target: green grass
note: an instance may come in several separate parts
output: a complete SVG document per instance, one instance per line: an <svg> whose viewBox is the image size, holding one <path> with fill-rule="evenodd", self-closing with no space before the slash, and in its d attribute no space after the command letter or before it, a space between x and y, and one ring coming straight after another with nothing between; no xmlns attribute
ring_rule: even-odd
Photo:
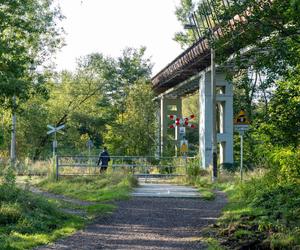
<svg viewBox="0 0 300 250"><path fill-rule="evenodd" d="M197 162L193 162L187 166L187 176L183 178L177 178L176 181L177 183L181 183L185 185L189 185L193 186L198 189L201 198L205 200L214 200L216 196L213 190L214 188L209 179L210 179L209 172L205 170L199 169L198 163Z"/></svg>
<svg viewBox="0 0 300 250"><path fill-rule="evenodd" d="M109 214L115 211L116 207L115 205L106 203L102 204L81 205L79 205L69 202L62 200L55 199L51 199L47 198L48 201L56 206L60 209L64 209L77 211L82 212L83 217L84 217L89 220L91 220L95 218L100 216Z"/></svg>
<svg viewBox="0 0 300 250"><path fill-rule="evenodd" d="M211 237L208 237L201 239L206 243L208 247L207 249L210 250L220 250L225 249L221 246L220 246L219 242L215 239Z"/></svg>
<svg viewBox="0 0 300 250"><path fill-rule="evenodd" d="M77 177L69 179L63 179L57 182L49 179L44 180L40 182L37 180L33 181L21 180L18 183L23 186L34 184L47 191L61 194L81 200L99 202L99 204L78 205L70 202L59 199L41 197L40 195L35 195L28 191L16 187L12 181L7 184L0 183L0 249L29 249L38 245L45 244L52 242L61 237L69 235L81 228L94 218L114 211L117 206L107 203L114 200L125 199L129 197L129 193L133 186L137 185L137 180L123 172L118 174L110 174L94 177ZM83 211L85 216L73 215L63 212L63 209Z"/></svg>
<svg viewBox="0 0 300 250"><path fill-rule="evenodd" d="M215 194L212 190L211 188L201 187L202 186L198 187L198 192L199 190L202 199L207 200L214 200L215 198Z"/></svg>
<svg viewBox="0 0 300 250"><path fill-rule="evenodd" d="M270 180L267 175L264 177L257 177L244 182L243 184L239 183L216 184L216 186L222 187L226 192L229 198L229 203L225 208L222 217L218 220L216 234L216 238L222 239L223 245L231 249L240 246L264 248L269 249L298 249L300 246L300 190L299 186L291 183L280 184L273 180Z"/></svg>
<svg viewBox="0 0 300 250"><path fill-rule="evenodd" d="M61 237L69 235L84 226L85 222L81 217L66 214L60 211L56 205L41 197L37 197L26 191L13 186L1 185L0 188L0 243L1 249L29 249L35 246L51 242Z"/></svg>
<svg viewBox="0 0 300 250"><path fill-rule="evenodd" d="M133 186L137 186L137 182L135 178L129 175L122 173L112 173L91 177L78 177L68 178L62 179L56 182L51 180L44 180L37 185L44 190L54 193L61 194L74 198L85 201L101 202L125 199L128 199Z"/></svg>
<svg viewBox="0 0 300 250"><path fill-rule="evenodd" d="M263 170L245 173L245 182L240 182L238 173L232 173L222 172L216 182L211 183L209 171L196 172L192 165L191 172L184 181L185 184L193 185L198 188L202 198L209 200L214 198L214 194L212 190L217 189L226 192L229 201L217 223L209 227L203 231L203 239L208 245L210 249L238 249L243 246L246 249L300 249L300 187L299 183L287 182L282 181L282 176L271 171Z"/></svg>

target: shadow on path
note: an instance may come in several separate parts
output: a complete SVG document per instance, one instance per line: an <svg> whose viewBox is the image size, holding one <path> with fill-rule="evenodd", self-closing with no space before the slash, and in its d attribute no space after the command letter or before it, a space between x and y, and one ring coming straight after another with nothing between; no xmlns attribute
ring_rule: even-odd
<svg viewBox="0 0 300 250"><path fill-rule="evenodd" d="M227 200L223 193L218 192L215 200L211 201L207 201L199 199L173 198L153 198L135 197L130 200L118 202L118 209L113 215L96 220L91 225L67 238L62 239L51 245L35 248L40 250L53 249L120 249L132 250L139 249L206 249L205 244L200 241L201 231L206 226L215 222Z"/></svg>

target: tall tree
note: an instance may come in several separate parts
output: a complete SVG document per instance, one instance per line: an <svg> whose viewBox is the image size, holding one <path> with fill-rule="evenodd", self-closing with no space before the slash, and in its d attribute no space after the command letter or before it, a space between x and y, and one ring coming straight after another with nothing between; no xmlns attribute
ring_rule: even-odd
<svg viewBox="0 0 300 250"><path fill-rule="evenodd" d="M103 139L106 132L106 126L118 126L118 117L122 120L125 116L125 107L126 101L131 90L139 79L149 79L150 75L151 66L148 59L143 59L145 48L137 49L127 49L124 52L122 56L116 59L103 56L102 54L96 53L88 55L79 59L77 68L75 73L63 72L56 77L53 77L54 81L49 82L47 86L50 93L50 99L44 104L48 112L48 116L46 120L51 124L57 126L65 124L67 132L59 144L66 149L68 153L81 151L85 145L84 138L92 138L97 148L103 143ZM50 137L46 135L46 130L36 141L34 157L36 159L42 156L50 141Z"/></svg>
<svg viewBox="0 0 300 250"><path fill-rule="evenodd" d="M296 79L299 74L300 56L300 22L297 14L300 8L300 0L283 1L277 0L241 0L233 1L213 0L207 1L218 7L213 14L222 30L222 36L216 39L207 36L216 52L216 59L220 65L228 63L227 59L234 52L236 57L230 62L235 64L235 71L228 72L228 77L234 82L234 98L235 110L238 111L241 107L246 109L253 122L252 130L247 135L245 147L250 160L254 160L254 142L261 143L262 139L271 141L272 145L297 147L298 143L297 123L298 101L296 97L298 88ZM211 17L211 13L198 13L202 1L198 1L196 8L196 15L204 14L207 19Z"/></svg>
<svg viewBox="0 0 300 250"><path fill-rule="evenodd" d="M138 80L143 79L149 80L150 78L152 67L151 63L149 58L145 58L145 54L146 48L142 47L138 49L132 48L125 48L123 51L121 56L117 58L115 62L116 70L113 80L114 82L110 84L106 91L110 94L113 101L115 112L120 113L124 112L123 108L127 97L130 90L135 84Z"/></svg>
<svg viewBox="0 0 300 250"><path fill-rule="evenodd" d="M190 14L194 11L195 5L192 0L181 0L179 5L176 9L175 14L177 18L184 28L184 25L190 23L191 19L189 18ZM186 48L188 46L192 45L196 40L195 34L193 30L189 29L190 30L185 30L178 32L175 33L175 35L173 39L179 43L180 44L182 48Z"/></svg>
<svg viewBox="0 0 300 250"><path fill-rule="evenodd" d="M300 144L300 73L298 68L297 74L293 73L289 78L284 81L277 82L277 87L269 103L269 118L267 121L261 120L261 132L267 135L269 141L272 145L276 146L287 147L291 147L295 150L299 150Z"/></svg>
<svg viewBox="0 0 300 250"><path fill-rule="evenodd" d="M56 49L62 45L61 34L61 30L57 25L57 21L62 18L58 7L54 5L52 0L5 0L1 2L0 15L0 82L0 105L12 106L11 96L15 96L21 99L28 99L32 92L41 90L40 80L42 80L35 71L37 67L43 65L46 60L51 56Z"/></svg>
<svg viewBox="0 0 300 250"><path fill-rule="evenodd" d="M105 136L105 142L115 154L138 155L149 155L153 154L155 145L155 115L156 107L153 101L154 95L151 89L151 83L140 80L131 88L126 99L124 113L119 115L116 120L115 124L111 125L107 127L108 130Z"/></svg>
<svg viewBox="0 0 300 250"><path fill-rule="evenodd" d="M65 72L61 72L56 78L56 80L48 83L48 87L50 92L50 98L45 104L48 111L48 122L56 126L65 124L70 133L66 133L63 144L74 150L76 142L82 134L87 134L100 144L101 140L99 130L104 129L104 124L109 121L111 116L109 112L106 113L109 100L106 94L106 87L112 80L110 72L115 70L111 62L111 58L106 58L101 54L91 54L79 59L78 67L75 73ZM39 158L49 141L49 137L44 133L39 139L34 155L35 159Z"/></svg>

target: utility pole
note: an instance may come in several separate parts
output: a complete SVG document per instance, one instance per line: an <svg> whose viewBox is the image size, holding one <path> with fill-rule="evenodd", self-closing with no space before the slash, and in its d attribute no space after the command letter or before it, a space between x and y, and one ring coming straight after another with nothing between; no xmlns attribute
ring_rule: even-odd
<svg viewBox="0 0 300 250"><path fill-rule="evenodd" d="M14 166L16 161L16 97L14 94L13 99L12 117L12 123L11 138L11 142L10 159L11 165Z"/></svg>
<svg viewBox="0 0 300 250"><path fill-rule="evenodd" d="M217 140L216 121L216 77L215 58L215 52L214 48L211 48L211 97L212 103L211 101L212 109L212 181L215 181L217 178Z"/></svg>
<svg viewBox="0 0 300 250"><path fill-rule="evenodd" d="M243 130L240 134L240 140L241 144L240 149L240 177L242 183L243 180L243 138L244 132Z"/></svg>

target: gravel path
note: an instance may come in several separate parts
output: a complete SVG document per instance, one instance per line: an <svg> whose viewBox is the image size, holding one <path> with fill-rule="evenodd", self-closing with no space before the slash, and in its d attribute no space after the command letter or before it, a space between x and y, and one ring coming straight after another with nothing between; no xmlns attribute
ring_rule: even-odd
<svg viewBox="0 0 300 250"><path fill-rule="evenodd" d="M214 223L216 218L220 215L221 210L227 201L223 193L218 192L215 201L207 201L199 199L173 198L155 198L133 197L131 200L118 202L118 209L113 215L96 220L93 224L67 238L62 239L51 245L39 247L38 250L61 249L84 249L88 250L99 249L121 249L132 250L141 249L145 250L152 249L173 250L178 249L205 249L205 245L199 239L201 235L201 229L210 224Z"/></svg>

